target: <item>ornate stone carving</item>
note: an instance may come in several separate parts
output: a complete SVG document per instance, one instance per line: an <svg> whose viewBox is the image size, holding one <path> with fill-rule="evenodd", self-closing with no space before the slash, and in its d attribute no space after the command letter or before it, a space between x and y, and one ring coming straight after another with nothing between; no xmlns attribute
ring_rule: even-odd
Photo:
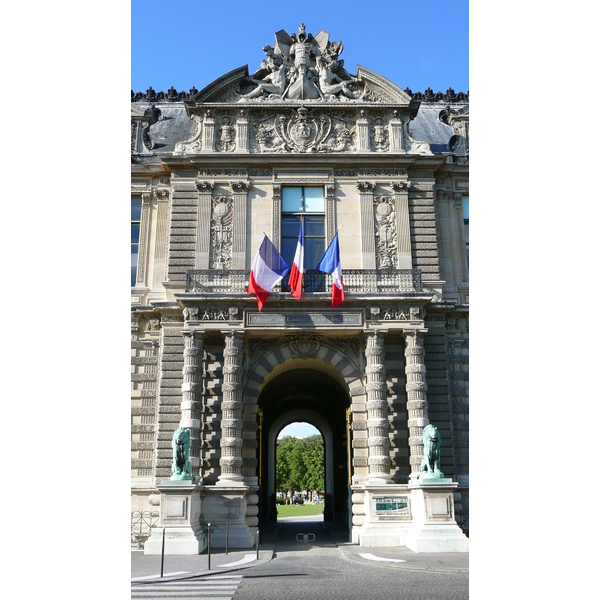
<svg viewBox="0 0 600 600"><path fill-rule="evenodd" d="M343 60L338 60L343 48L342 42L330 42L328 32L320 31L315 38L311 33L307 34L305 26L301 23L298 34L288 35L283 29L275 34L276 43L274 48L269 45L263 47L266 57L257 71L245 81L254 88L241 95L238 101L259 100L311 100L336 101L362 98L361 83L343 68Z"/></svg>
<svg viewBox="0 0 600 600"><path fill-rule="evenodd" d="M184 141L175 143L174 154L190 154L199 153L202 149L202 143L203 127L202 118L198 115L193 115L192 118L196 124L196 130L191 139Z"/></svg>
<svg viewBox="0 0 600 600"><path fill-rule="evenodd" d="M211 226L211 251L210 268L217 269L227 269L231 267L232 253L232 243L233 201L232 197L226 196L218 196L213 199Z"/></svg>
<svg viewBox="0 0 600 600"><path fill-rule="evenodd" d="M376 250L376 264L377 268L391 268L396 267L397 257L397 231L395 207L395 200L393 196L374 196L374 215Z"/></svg>
<svg viewBox="0 0 600 600"><path fill-rule="evenodd" d="M220 125L218 129L218 138L216 145L217 150L221 152L233 152L236 148L236 135L235 120L225 114L220 120Z"/></svg>
<svg viewBox="0 0 600 600"><path fill-rule="evenodd" d="M340 113L330 113L314 110L310 111L303 106L298 109L291 111L285 111L265 117L254 118L252 122L253 142L251 146L251 152L330 152L353 151L355 147L356 128L352 120Z"/></svg>
<svg viewBox="0 0 600 600"><path fill-rule="evenodd" d="M388 124L387 119L380 117L376 117L372 123L370 136L371 146L372 149L377 152L385 152L389 150L389 141Z"/></svg>
<svg viewBox="0 0 600 600"><path fill-rule="evenodd" d="M315 357L318 353L322 336L309 334L299 334L295 335L291 335L287 336L288 342L292 355L304 359Z"/></svg>

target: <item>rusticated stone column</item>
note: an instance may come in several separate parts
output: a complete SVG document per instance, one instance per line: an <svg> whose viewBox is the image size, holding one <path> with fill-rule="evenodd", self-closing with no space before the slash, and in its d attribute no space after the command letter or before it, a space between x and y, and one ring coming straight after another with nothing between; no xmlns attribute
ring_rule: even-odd
<svg viewBox="0 0 600 600"><path fill-rule="evenodd" d="M367 365L366 372L368 448L369 452L368 459L369 473L367 483L386 483L391 482L390 470L391 460L389 454L390 439L388 434L389 428L387 394L387 387L385 375L385 364L384 335L381 331L368 332L365 353Z"/></svg>
<svg viewBox="0 0 600 600"><path fill-rule="evenodd" d="M242 415L243 404L242 393L243 357L243 331L232 331L225 333L225 342L222 391L223 395L221 428L222 434L220 446L221 450L221 457L220 461L221 473L217 485L243 485L242 464L243 466L242 449L243 444L242 429L243 424Z"/></svg>
<svg viewBox="0 0 600 600"><path fill-rule="evenodd" d="M184 338L184 348L183 355L184 359L180 426L189 429L191 441L190 446L190 461L193 475L200 476L201 446L200 434L202 426L199 414L201 404L202 384L202 364L204 349L204 342L206 335L204 331L183 329L182 333Z"/></svg>
<svg viewBox="0 0 600 600"><path fill-rule="evenodd" d="M429 423L428 414L427 385L425 381L426 368L424 362L424 348L423 344L426 330L405 331L406 384L409 437L410 460L411 470L410 479L414 480L418 477L424 453L422 436L424 427Z"/></svg>

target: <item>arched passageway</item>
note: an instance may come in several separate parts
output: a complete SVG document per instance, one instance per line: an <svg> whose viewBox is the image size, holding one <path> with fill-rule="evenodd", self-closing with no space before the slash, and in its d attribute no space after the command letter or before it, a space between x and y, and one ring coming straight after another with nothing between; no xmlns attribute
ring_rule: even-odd
<svg viewBox="0 0 600 600"><path fill-rule="evenodd" d="M346 419L346 411L349 406L348 394L335 379L323 372L306 368L299 368L287 371L273 378L259 395L258 403L263 413L263 430L261 455L263 463L261 467L262 476L261 487L260 519L262 523L277 521L275 497L276 440L279 433L285 426L295 421L305 421L316 427L324 438L325 479L325 494L324 521L348 523L348 459Z"/></svg>

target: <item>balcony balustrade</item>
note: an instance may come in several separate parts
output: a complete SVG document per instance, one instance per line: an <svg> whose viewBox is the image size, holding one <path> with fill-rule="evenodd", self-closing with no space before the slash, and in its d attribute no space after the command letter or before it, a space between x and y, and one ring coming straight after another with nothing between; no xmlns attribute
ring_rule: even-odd
<svg viewBox="0 0 600 600"><path fill-rule="evenodd" d="M377 270L345 269L342 273L345 292L363 292L372 293L395 292L422 292L421 269L381 269ZM234 293L245 292L250 278L250 271L240 270L187 270L186 292L195 293ZM315 270L306 270L303 277L303 293L327 292L331 291L332 281L331 275ZM282 291L286 292L290 289L288 284L289 273L280 284L274 288L273 292Z"/></svg>

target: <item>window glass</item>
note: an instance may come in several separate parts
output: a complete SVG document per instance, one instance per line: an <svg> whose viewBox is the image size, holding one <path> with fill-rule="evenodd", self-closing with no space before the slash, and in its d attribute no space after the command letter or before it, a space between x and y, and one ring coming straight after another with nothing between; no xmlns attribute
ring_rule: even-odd
<svg viewBox="0 0 600 600"><path fill-rule="evenodd" d="M137 197L131 197L131 221L140 221L141 215L141 208L142 202L141 198Z"/></svg>
<svg viewBox="0 0 600 600"><path fill-rule="evenodd" d="M141 198L132 196L131 199L131 287L135 286L136 282L137 263L138 259L141 211L142 202Z"/></svg>
<svg viewBox="0 0 600 600"><path fill-rule="evenodd" d="M282 212L290 213L301 212L303 211L303 187L284 187L282 190Z"/></svg>
<svg viewBox="0 0 600 600"><path fill-rule="evenodd" d="M317 187L308 187L304 189L304 206L305 212L324 212L324 192L323 188Z"/></svg>
<svg viewBox="0 0 600 600"><path fill-rule="evenodd" d="M462 196L463 216L465 220L469 220L469 197L468 195L464 195Z"/></svg>

